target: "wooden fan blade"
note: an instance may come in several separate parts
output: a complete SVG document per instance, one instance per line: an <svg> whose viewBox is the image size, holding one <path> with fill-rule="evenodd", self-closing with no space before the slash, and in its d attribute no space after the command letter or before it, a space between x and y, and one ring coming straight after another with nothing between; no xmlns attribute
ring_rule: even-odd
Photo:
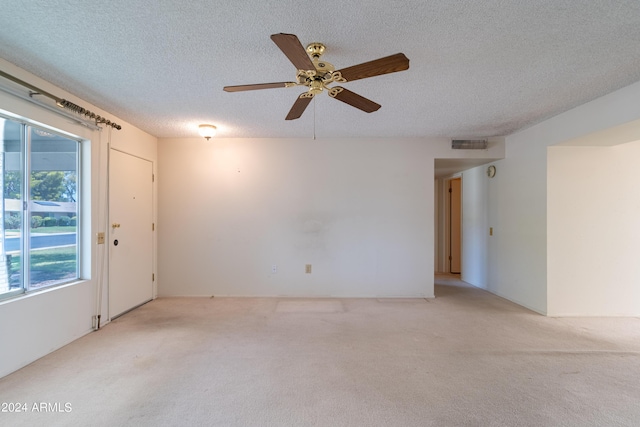
<svg viewBox="0 0 640 427"><path fill-rule="evenodd" d="M345 68L339 71L344 79L347 81L351 81L386 74L406 70L409 68L409 59L402 53L397 53L397 54Z"/></svg>
<svg viewBox="0 0 640 427"><path fill-rule="evenodd" d="M287 116L285 120L291 120L298 119L303 113L313 97L301 97L303 96L297 98Z"/></svg>
<svg viewBox="0 0 640 427"><path fill-rule="evenodd" d="M273 83L251 84L247 85L227 86L223 87L224 91L230 92L234 92L254 90L286 87L290 84L296 84L291 82L276 82L278 83Z"/></svg>
<svg viewBox="0 0 640 427"><path fill-rule="evenodd" d="M281 33L271 35L271 38L298 70L315 70L313 63L300 42L296 35Z"/></svg>
<svg viewBox="0 0 640 427"><path fill-rule="evenodd" d="M355 93L344 88L338 86L333 88L329 93L330 96L365 112L370 113L378 110L382 106L374 102Z"/></svg>

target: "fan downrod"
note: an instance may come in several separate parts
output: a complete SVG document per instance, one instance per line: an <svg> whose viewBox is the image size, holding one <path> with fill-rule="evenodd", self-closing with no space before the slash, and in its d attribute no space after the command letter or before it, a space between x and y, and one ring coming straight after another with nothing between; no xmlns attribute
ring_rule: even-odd
<svg viewBox="0 0 640 427"><path fill-rule="evenodd" d="M324 44L318 42L314 42L314 43L309 44L306 49L307 53L313 58L311 59L318 59L325 52L326 48Z"/></svg>

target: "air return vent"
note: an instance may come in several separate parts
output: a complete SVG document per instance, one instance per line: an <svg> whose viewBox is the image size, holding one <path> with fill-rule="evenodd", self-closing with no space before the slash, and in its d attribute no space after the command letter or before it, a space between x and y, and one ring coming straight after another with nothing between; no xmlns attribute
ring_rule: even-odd
<svg viewBox="0 0 640 427"><path fill-rule="evenodd" d="M488 145L487 140L452 140L452 149L469 149L480 150L487 149Z"/></svg>

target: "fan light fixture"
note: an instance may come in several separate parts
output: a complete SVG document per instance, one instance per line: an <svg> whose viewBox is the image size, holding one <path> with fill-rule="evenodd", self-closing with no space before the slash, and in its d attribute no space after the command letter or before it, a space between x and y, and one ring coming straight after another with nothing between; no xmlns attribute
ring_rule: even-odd
<svg viewBox="0 0 640 427"><path fill-rule="evenodd" d="M215 136L217 128L213 125L207 124L203 124L199 125L199 132L201 136L208 140L212 137Z"/></svg>

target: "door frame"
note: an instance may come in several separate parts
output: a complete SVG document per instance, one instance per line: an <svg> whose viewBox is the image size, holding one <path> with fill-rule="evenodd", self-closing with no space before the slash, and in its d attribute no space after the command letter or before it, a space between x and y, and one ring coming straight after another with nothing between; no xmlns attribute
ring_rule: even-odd
<svg viewBox="0 0 640 427"><path fill-rule="evenodd" d="M461 178L461 191L464 192L464 182L462 173L458 173L447 177L437 178L436 181L435 191L436 195L435 200L435 251L436 255L435 264L435 271L439 273L450 274L450 269L449 257L450 249L450 217L449 196L450 180ZM461 254L463 251L463 237L461 228ZM463 206L461 203L461 219L464 215Z"/></svg>

